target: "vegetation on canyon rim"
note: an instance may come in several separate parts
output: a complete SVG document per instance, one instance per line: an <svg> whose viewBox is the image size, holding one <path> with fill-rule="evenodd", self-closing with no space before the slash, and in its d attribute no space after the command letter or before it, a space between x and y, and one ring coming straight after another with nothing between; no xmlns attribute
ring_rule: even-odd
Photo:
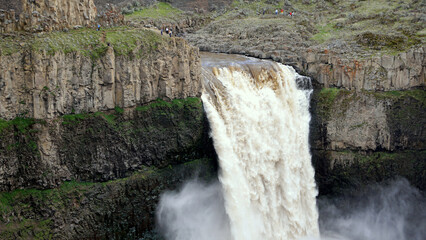
<svg viewBox="0 0 426 240"><path fill-rule="evenodd" d="M133 54L137 57L143 56L146 52L150 52L157 49L164 40L156 33L152 31L127 27L115 27L111 28L106 28L101 31L97 31L89 28L74 29L67 32L58 32L46 33L34 36L20 35L2 36L2 41L0 41L0 55L10 55L14 53L28 49L35 51L42 52L52 55L58 52L68 53L77 52L81 52L85 55L95 59L99 58L105 54L109 45L112 47L117 55L129 55ZM134 52L136 48L138 51Z"/></svg>
<svg viewBox="0 0 426 240"><path fill-rule="evenodd" d="M287 32L291 34L299 34L306 44L312 47L316 46L327 49L335 48L344 50L360 58L378 54L389 54L393 55L405 51L414 46L420 46L426 42L425 25L426 19L423 13L426 9L424 2L416 0L396 1L379 0L353 1L332 0L326 1L279 1L261 0L259 1L235 1L228 7L211 13L214 21L202 31L213 34L232 35L237 39L254 38L253 36L261 36L282 41L293 41L289 38L279 39L280 34ZM284 9L284 14L274 15L276 9ZM294 16L290 17L288 12L293 12ZM265 32L271 35L264 36Z"/></svg>
<svg viewBox="0 0 426 240"><path fill-rule="evenodd" d="M172 19L181 17L184 13L184 12L176 8L172 7L169 3L163 2L159 2L146 8L142 8L142 9L136 11L124 12L126 15L126 19L129 20L135 20L135 21L147 18L160 19Z"/></svg>

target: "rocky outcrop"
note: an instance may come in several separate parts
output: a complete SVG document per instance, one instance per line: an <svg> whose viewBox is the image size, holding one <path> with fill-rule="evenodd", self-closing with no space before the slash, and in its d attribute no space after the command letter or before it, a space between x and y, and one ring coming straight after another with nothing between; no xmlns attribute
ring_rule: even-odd
<svg viewBox="0 0 426 240"><path fill-rule="evenodd" d="M351 48L330 44L329 48L311 41L312 34L317 31L305 16L290 19L290 17L269 15L255 19L246 18L246 13L242 10L238 12L230 12L229 15L238 14L229 19L220 19L213 22L193 34L188 34L184 37L192 44L199 47L201 51L240 54L265 59L271 59L278 62L295 67L301 73L312 77L325 87L338 87L347 89L388 91L393 90L405 90L426 85L426 49L423 45L419 44L406 51L398 50L398 54L392 55L381 53L373 56L356 45Z"/></svg>
<svg viewBox="0 0 426 240"><path fill-rule="evenodd" d="M385 91L410 89L415 87L426 86L426 52L424 47L415 48L395 56L385 55L378 57L359 59L334 53L328 50L310 49L298 49L293 46L283 47L288 49L284 51L279 39L263 46L252 46L254 44L263 42L250 39L243 41L249 45L245 46L241 41L234 41L235 38L228 34L229 38L216 42L218 39L210 41L214 37L204 37L202 41L191 36L187 37L192 44L200 47L200 50L227 53L240 54L265 59L271 59L278 62L295 67L300 72L305 75L311 76L325 87L339 87L347 89L357 89ZM249 49L266 49L264 50L251 50Z"/></svg>
<svg viewBox="0 0 426 240"><path fill-rule="evenodd" d="M426 145L424 141L426 134L424 127L426 126L425 94L425 90L420 90L385 92L372 92L366 91L360 92L337 89L326 89L316 95L315 100L316 113L321 117L321 121L326 124L326 139L315 137L316 140L314 146L326 146L327 150L333 150L356 149L367 151L383 150L392 151L408 149L417 150L421 150L426 149Z"/></svg>
<svg viewBox="0 0 426 240"><path fill-rule="evenodd" d="M215 167L211 159L199 159L179 165L174 165L167 169L146 168L125 179L103 183L81 183L73 181L65 183L59 188L48 190L19 190L9 193L0 193L0 239L130 239L155 239L150 232L155 224L154 219L156 207L160 195L163 191L176 188L187 180L198 176L203 180L207 181L216 178Z"/></svg>
<svg viewBox="0 0 426 240"><path fill-rule="evenodd" d="M77 52L65 53L59 50L53 54L45 51L41 52L33 50L17 52L11 55L0 55L0 118L7 119L12 119L18 116L24 116L39 119L51 119L65 114L78 113L89 113L110 110L116 107L127 108L150 102L158 98L169 99L195 97L200 95L200 62L198 50L188 45L183 39L171 38L151 53L147 54L142 43L132 51L136 52L145 51L139 56L117 55L112 46L108 46L104 54L97 58L83 52Z"/></svg>
<svg viewBox="0 0 426 240"><path fill-rule="evenodd" d="M338 192L345 188L356 188L371 182L376 182L399 175L407 178L413 184L422 189L426 186L426 180L424 172L425 166L426 113L425 90L394 91L388 92L360 91L337 89L324 89L314 93L312 104L311 143L317 181L321 194L334 193Z"/></svg>
<svg viewBox="0 0 426 240"><path fill-rule="evenodd" d="M410 89L415 87L426 86L426 47L415 48L395 56L386 55L364 59L348 58L330 52L326 50L321 52L309 50L302 54L303 58L301 62L295 65L306 74L313 77L326 87L339 87L347 89L359 89L385 91ZM285 63L285 58L280 61Z"/></svg>
<svg viewBox="0 0 426 240"><path fill-rule="evenodd" d="M26 31L31 32L35 32L56 30L60 30L66 28L71 28L75 26L87 26L93 24L96 18L97 14L96 8L92 0L86 0L82 1L78 0L61 0L35 1L17 0L12 4L4 2L11 2L8 0L0 0L0 7L8 8L0 11L0 32Z"/></svg>
<svg viewBox="0 0 426 240"><path fill-rule="evenodd" d="M207 121L204 117L201 101L197 98L190 98L182 100L175 100L171 103L159 100L147 105L124 109L118 108L110 112L99 112L92 114L73 114L54 119L42 120L27 118L18 118L7 122L2 120L0 135L0 191L9 191L20 188L34 188L43 189L56 187L64 181L74 180L83 181L102 182L118 178L126 177L145 166L153 166L161 168L200 158L212 151L212 146L208 137L208 128Z"/></svg>
<svg viewBox="0 0 426 240"><path fill-rule="evenodd" d="M195 32L196 30L212 21L212 17L189 14L187 16L173 20L171 19L152 19L148 18L140 21L133 21L129 23L135 26L154 27L158 29L162 29L164 30L167 28L172 30L174 34L180 36L183 34Z"/></svg>

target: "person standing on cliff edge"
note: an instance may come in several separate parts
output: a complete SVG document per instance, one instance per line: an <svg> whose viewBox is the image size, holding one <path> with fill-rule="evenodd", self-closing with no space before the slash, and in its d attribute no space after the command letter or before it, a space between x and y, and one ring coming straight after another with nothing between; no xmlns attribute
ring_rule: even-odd
<svg viewBox="0 0 426 240"><path fill-rule="evenodd" d="M99 23L97 26L97 31L100 31L101 25Z"/></svg>

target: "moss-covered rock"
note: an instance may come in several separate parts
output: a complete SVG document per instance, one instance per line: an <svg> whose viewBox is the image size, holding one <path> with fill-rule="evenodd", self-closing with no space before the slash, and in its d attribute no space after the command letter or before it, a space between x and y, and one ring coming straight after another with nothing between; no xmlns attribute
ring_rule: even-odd
<svg viewBox="0 0 426 240"><path fill-rule="evenodd" d="M170 165L166 168L160 169L153 167L146 167L127 178L102 183L70 181L64 183L56 189L43 190L29 189L0 193L0 239L138 239L148 231L152 231L155 224L154 219L156 205L162 192L167 189L173 189L188 179L198 176L200 180L209 181L216 177L216 168L213 159L206 158L191 161L178 165Z"/></svg>
<svg viewBox="0 0 426 240"><path fill-rule="evenodd" d="M126 177L145 166L164 167L185 162L190 160L214 155L213 147L208 135L208 124L204 114L201 100L197 98L175 99L170 102L158 100L150 104L126 109L119 108L106 112L65 115L56 119L45 121L18 118L13 121L1 121L0 161L3 167L0 171L0 190L7 191L19 188L51 188L57 186L63 181L68 181L74 179L81 181L105 181Z"/></svg>
<svg viewBox="0 0 426 240"><path fill-rule="evenodd" d="M312 100L311 109L312 116L310 136L317 181L321 194L335 193L347 188L356 188L367 183L379 181L397 176L406 177L415 186L424 189L426 181L426 166L424 161L425 157L426 141L425 129L426 123L426 92L422 89L416 89L404 91L390 91L386 92L372 91L354 91L334 88L328 89L315 90Z"/></svg>
<svg viewBox="0 0 426 240"><path fill-rule="evenodd" d="M426 159L426 151L411 151L389 152L382 151L370 152L352 150L338 151L326 151L321 150L313 152L313 158L316 171L316 179L320 194L338 194L348 190L352 191L356 191L369 184L401 176L406 178L415 186L425 191L426 181L426 162L423 160Z"/></svg>

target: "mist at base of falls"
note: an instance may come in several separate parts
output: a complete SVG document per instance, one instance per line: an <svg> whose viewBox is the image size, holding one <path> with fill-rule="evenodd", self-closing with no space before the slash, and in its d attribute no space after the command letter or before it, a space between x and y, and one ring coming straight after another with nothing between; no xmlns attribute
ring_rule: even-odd
<svg viewBox="0 0 426 240"><path fill-rule="evenodd" d="M319 222L320 226L321 240L423 240L426 236L426 196L413 187L404 178L370 186L355 194L349 194L332 198L321 197L317 202L320 215ZM157 213L161 234L168 240L230 240L229 220L225 211L222 190L219 183L215 182L207 185L196 181L191 181L183 186L180 190L173 192L168 192L162 195ZM300 240L318 240L318 238L303 238Z"/></svg>
<svg viewBox="0 0 426 240"><path fill-rule="evenodd" d="M162 195L157 212L157 216L158 226L164 237L171 240L226 240L231 239L229 220L225 211L221 185L217 182L206 184L201 183L196 180L192 180L184 185L179 191L167 192Z"/></svg>

